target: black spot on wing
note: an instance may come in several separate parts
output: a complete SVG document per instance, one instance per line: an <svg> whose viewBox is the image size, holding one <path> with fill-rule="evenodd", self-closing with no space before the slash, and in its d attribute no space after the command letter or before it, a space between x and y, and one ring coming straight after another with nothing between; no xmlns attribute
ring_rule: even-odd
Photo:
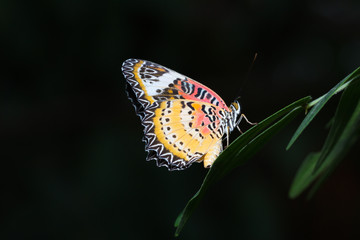
<svg viewBox="0 0 360 240"><path fill-rule="evenodd" d="M205 112L203 113L208 114L208 112L206 110L206 106L204 105L203 104L201 108L202 112Z"/></svg>
<svg viewBox="0 0 360 240"><path fill-rule="evenodd" d="M168 109L169 108L171 107L171 102L169 100L166 104Z"/></svg>
<svg viewBox="0 0 360 240"><path fill-rule="evenodd" d="M197 89L197 92L195 96L197 98L199 98L201 94L204 90L200 87Z"/></svg>
<svg viewBox="0 0 360 240"><path fill-rule="evenodd" d="M207 91L205 90L204 89L200 96L200 99L204 99L205 98L205 94L207 94Z"/></svg>
<svg viewBox="0 0 360 240"><path fill-rule="evenodd" d="M188 102L186 103L188 107L190 107L194 112L195 109L192 105L193 102Z"/></svg>
<svg viewBox="0 0 360 240"><path fill-rule="evenodd" d="M185 93L189 92L188 91L188 84L187 83L183 81L182 83L181 81L181 90Z"/></svg>
<svg viewBox="0 0 360 240"><path fill-rule="evenodd" d="M181 103L181 108L184 109L186 107L184 101L179 102Z"/></svg>

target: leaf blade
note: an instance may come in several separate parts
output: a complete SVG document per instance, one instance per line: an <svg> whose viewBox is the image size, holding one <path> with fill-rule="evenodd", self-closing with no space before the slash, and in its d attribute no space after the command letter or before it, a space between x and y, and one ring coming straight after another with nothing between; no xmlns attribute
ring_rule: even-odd
<svg viewBox="0 0 360 240"><path fill-rule="evenodd" d="M290 140L288 146L287 144L286 150L290 149L290 148L305 129L324 106L330 99L346 82L351 81L360 77L360 67L358 67L358 68L342 80L336 85L326 94L313 102L317 102L307 115L299 126Z"/></svg>
<svg viewBox="0 0 360 240"><path fill-rule="evenodd" d="M302 106L310 101L312 97L305 97L289 105L268 117L247 131L239 137L224 151L222 153L214 163L207 174L198 192L190 199L182 212L180 213L175 222L176 231L174 236L178 236L183 227L211 184L219 180L233 169L238 166L244 163L253 155L277 132L302 111ZM280 117L283 117L271 126L270 124ZM260 131L269 126L264 132Z"/></svg>
<svg viewBox="0 0 360 240"><path fill-rule="evenodd" d="M326 179L335 169L360 134L360 80L352 82L345 90L341 97L339 104L336 111L330 131L326 139L322 150L315 155L311 153L303 162L298 171L290 188L289 195L290 198L295 198L299 195L313 183L308 195L308 199L312 197Z"/></svg>
<svg viewBox="0 0 360 240"><path fill-rule="evenodd" d="M321 154L320 152L315 152L317 153L310 153L305 159L299 168L295 176L290 188L289 194L289 198L293 199L299 196L312 182L314 177L312 173L317 161Z"/></svg>
<svg viewBox="0 0 360 240"><path fill-rule="evenodd" d="M318 160L314 170L314 175L320 176L310 190L307 198L311 198L325 180L335 169L345 156L349 150L356 141L360 134L360 81L356 81L346 89L341 98L334 120L334 128L338 129L339 134L332 136L328 136L334 138L332 148L326 152Z"/></svg>

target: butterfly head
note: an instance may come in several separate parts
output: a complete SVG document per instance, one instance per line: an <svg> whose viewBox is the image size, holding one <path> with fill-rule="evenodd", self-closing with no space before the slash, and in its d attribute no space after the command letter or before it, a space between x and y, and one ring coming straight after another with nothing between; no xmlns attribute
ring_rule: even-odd
<svg viewBox="0 0 360 240"><path fill-rule="evenodd" d="M241 107L238 100L236 99L235 101L231 103L229 107L231 110L229 122L229 128L230 132L232 132L234 128L238 125L240 121L239 121L241 117Z"/></svg>

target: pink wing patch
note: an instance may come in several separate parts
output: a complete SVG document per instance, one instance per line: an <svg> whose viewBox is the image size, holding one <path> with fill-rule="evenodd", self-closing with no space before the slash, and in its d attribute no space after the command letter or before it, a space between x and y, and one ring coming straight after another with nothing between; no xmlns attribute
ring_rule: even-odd
<svg viewBox="0 0 360 240"><path fill-rule="evenodd" d="M148 61L136 59L127 59L123 65L123 72L136 96L134 100L138 100L141 105L146 108L154 102L159 101L178 99L185 99L209 103L229 111L229 110L224 101L213 90L194 80L158 64Z"/></svg>
<svg viewBox="0 0 360 240"><path fill-rule="evenodd" d="M223 100L214 91L200 83L187 77L184 78L186 79L178 79L174 81L175 87L179 90L179 94L185 99L209 103L215 105L228 111L229 111L228 107L227 106Z"/></svg>

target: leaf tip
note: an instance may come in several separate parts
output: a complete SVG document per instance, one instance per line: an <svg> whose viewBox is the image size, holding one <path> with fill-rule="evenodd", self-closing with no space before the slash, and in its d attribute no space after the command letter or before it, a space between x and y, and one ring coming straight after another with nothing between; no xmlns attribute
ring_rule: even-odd
<svg viewBox="0 0 360 240"><path fill-rule="evenodd" d="M292 146L295 141L296 141L297 137L295 137L293 136L290 140L287 146L286 147L286 151L288 151Z"/></svg>

